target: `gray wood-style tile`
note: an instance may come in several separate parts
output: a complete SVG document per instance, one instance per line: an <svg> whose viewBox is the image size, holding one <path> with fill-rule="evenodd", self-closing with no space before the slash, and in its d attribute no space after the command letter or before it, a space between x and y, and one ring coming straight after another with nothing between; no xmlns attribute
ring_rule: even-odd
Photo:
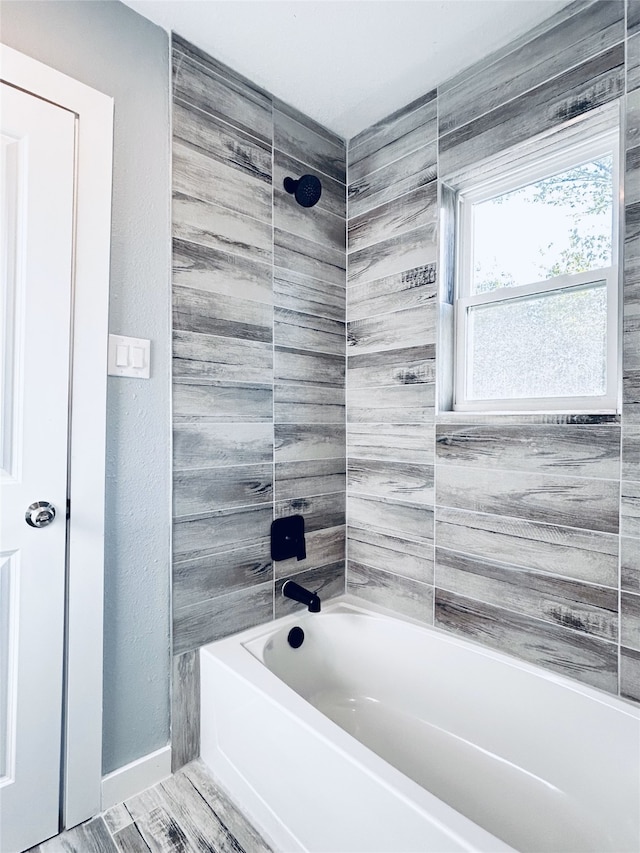
<svg viewBox="0 0 640 853"><path fill-rule="evenodd" d="M350 353L348 361L347 384L350 390L367 387L374 388L381 386L418 384L435 382L436 375L435 354L435 346L431 345L408 347L365 354Z"/></svg>
<svg viewBox="0 0 640 853"><path fill-rule="evenodd" d="M183 773L206 802L224 826L232 833L241 849L247 853L271 853L272 849L256 830L223 790L217 785L208 768L200 761L195 761L185 767Z"/></svg>
<svg viewBox="0 0 640 853"><path fill-rule="evenodd" d="M437 134L436 118L437 114L436 89L429 92L363 131L350 141L348 155L350 181L358 181L365 175L382 168L390 163L399 159L436 138Z"/></svg>
<svg viewBox="0 0 640 853"><path fill-rule="evenodd" d="M640 652L622 647L620 661L620 694L629 699L640 702Z"/></svg>
<svg viewBox="0 0 640 853"><path fill-rule="evenodd" d="M201 718L200 695L200 659L198 651L190 651L172 657L171 725L171 745L172 771L175 772L185 765L199 756L200 744L200 722Z"/></svg>
<svg viewBox="0 0 640 853"><path fill-rule="evenodd" d="M482 160L556 126L561 123L620 97L624 91L624 44L620 44L605 52L589 59L580 65L527 92L515 102L510 102L498 107L474 121L440 138L440 150L439 171L444 176Z"/></svg>
<svg viewBox="0 0 640 853"><path fill-rule="evenodd" d="M118 832L113 834L113 838L119 853L149 853L150 848L145 841L137 827L133 822Z"/></svg>
<svg viewBox="0 0 640 853"><path fill-rule="evenodd" d="M593 3L569 18L561 14L555 27L551 18L544 31L492 62L490 57L483 61L480 73L476 66L454 87L439 93L439 127L441 135L472 121L500 105L517 98L577 65L621 42L624 37L624 3Z"/></svg>
<svg viewBox="0 0 640 853"><path fill-rule="evenodd" d="M276 582L275 595L275 614L277 618L299 611L304 612L304 605L285 597L282 593L282 587L286 579L293 578L298 583L306 588L310 589L318 594L322 602L343 594L345 590L345 574L344 559L340 562L299 572L295 571L295 565L291 565L292 571Z"/></svg>
<svg viewBox="0 0 640 853"><path fill-rule="evenodd" d="M628 481L623 480L621 484L621 509L620 532L624 535L640 538L640 482Z"/></svg>
<svg viewBox="0 0 640 853"><path fill-rule="evenodd" d="M217 336L174 330L173 335L173 360L172 364L174 380L184 378L219 380L242 383L271 383L273 378L273 348L271 343Z"/></svg>
<svg viewBox="0 0 640 853"><path fill-rule="evenodd" d="M347 583L347 591L362 598L428 624L433 624L433 587L392 573L368 566L362 565L350 559L348 564Z"/></svg>
<svg viewBox="0 0 640 853"><path fill-rule="evenodd" d="M634 594L627 592L622 592L620 606L621 606L620 617L621 628L620 635L620 641L623 646L640 652L640 595Z"/></svg>
<svg viewBox="0 0 640 853"><path fill-rule="evenodd" d="M514 425L484 426L466 425L455 427L440 425L436 427L437 460L450 464L491 469L502 469L609 479L617 479L620 467L620 427L614 423L601 426L587 425Z"/></svg>
<svg viewBox="0 0 640 853"><path fill-rule="evenodd" d="M178 240L199 245L270 264L272 259L272 227L270 222L256 219L239 213L225 206L191 197L175 191L172 202L173 235Z"/></svg>
<svg viewBox="0 0 640 853"><path fill-rule="evenodd" d="M287 501L323 495L334 495L343 491L346 486L346 466L345 457L342 452L338 457L323 459L316 459L288 462L278 462L275 466L275 495L276 501Z"/></svg>
<svg viewBox="0 0 640 853"><path fill-rule="evenodd" d="M175 140L172 147L173 183L173 191L204 201L222 205L241 214L271 223L272 219L272 189L270 181L248 174L210 157L200 149L186 142Z"/></svg>
<svg viewBox="0 0 640 853"><path fill-rule="evenodd" d="M391 237L395 237L418 228L424 228L427 233L435 233L438 219L437 194L437 183L433 181L410 191L405 195L387 202L349 219L348 234L348 244L350 253L373 245Z"/></svg>
<svg viewBox="0 0 640 853"><path fill-rule="evenodd" d="M174 469L180 470L229 465L242 465L271 462L273 454L273 437L271 423L213 423L206 421L197 421L190 423L177 422L174 426L173 435L173 461Z"/></svg>
<svg viewBox="0 0 640 853"><path fill-rule="evenodd" d="M174 422L196 421L213 423L270 422L272 418L272 401L273 393L271 384L255 384L236 382L220 382L203 378L195 378L190 381L186 380L175 381L173 389Z"/></svg>
<svg viewBox="0 0 640 853"><path fill-rule="evenodd" d="M266 142L261 142L211 115L183 102L174 102L173 111L173 139L181 141L198 148L209 157L249 175L271 184L272 162L271 145Z"/></svg>
<svg viewBox="0 0 640 853"><path fill-rule="evenodd" d="M173 35L173 87L174 99L180 99L203 111L219 117L230 124L266 142L272 142L272 111L270 98L256 87L187 42Z"/></svg>
<svg viewBox="0 0 640 853"><path fill-rule="evenodd" d="M348 508L348 523L362 529L370 529L380 532L409 537L419 540L433 540L433 512L432 508L413 502L403 501L395 499L371 498L353 495L349 497Z"/></svg>
<svg viewBox="0 0 640 853"><path fill-rule="evenodd" d="M347 411L349 423L393 423L397 424L432 423L434 418L435 386L432 382L420 384L402 385L380 387L376 389L375 394L368 388L349 388Z"/></svg>
<svg viewBox="0 0 640 853"><path fill-rule="evenodd" d="M275 463L328 459L344 457L345 451L345 431L344 426L337 424L275 424L274 432L275 448Z"/></svg>
<svg viewBox="0 0 640 853"><path fill-rule="evenodd" d="M346 180L346 151L344 145L330 140L324 135L317 134L307 123L303 124L297 121L293 117L278 110L274 110L274 148L287 154L344 184Z"/></svg>
<svg viewBox="0 0 640 853"><path fill-rule="evenodd" d="M630 36L637 33L640 29L640 3L636 0L631 0L627 4L627 34Z"/></svg>
<svg viewBox="0 0 640 853"><path fill-rule="evenodd" d="M173 513L176 521L182 517L206 513L217 509L268 503L270 506L273 498L273 462L265 464L240 465L183 470L174 470L173 479Z"/></svg>
<svg viewBox="0 0 640 853"><path fill-rule="evenodd" d="M392 460L402 462L434 464L433 436L433 427L426 424L385 424L349 423L347 435L347 450L349 458Z"/></svg>
<svg viewBox="0 0 640 853"><path fill-rule="evenodd" d="M640 539L635 539L623 536L620 538L621 558L621 589L636 593L640 593Z"/></svg>
<svg viewBox="0 0 640 853"><path fill-rule="evenodd" d="M310 208L302 209L294 197L281 186L275 185L274 190L274 223L275 227L294 235L332 249L336 252L343 253L346 245L345 224L344 216L339 216L320 207L319 203Z"/></svg>
<svg viewBox="0 0 640 853"><path fill-rule="evenodd" d="M640 33L636 33L627 40L627 51L628 55L627 64L627 85L628 91L635 91L640 85Z"/></svg>
<svg viewBox="0 0 640 853"><path fill-rule="evenodd" d="M437 587L518 613L546 621L615 642L618 635L618 595L616 590L545 575L508 564L470 556L436 547L435 582Z"/></svg>
<svg viewBox="0 0 640 853"><path fill-rule="evenodd" d="M622 434L622 477L626 479L640 481L640 426L630 425L625 425Z"/></svg>
<svg viewBox="0 0 640 853"><path fill-rule="evenodd" d="M556 672L610 692L617 693L617 645L595 637L588 637L569 628L555 625L436 588L435 597L435 625Z"/></svg>
<svg viewBox="0 0 640 853"><path fill-rule="evenodd" d="M133 823L133 819L123 803L121 803L112 807L102 814L102 816L109 831L113 835Z"/></svg>
<svg viewBox="0 0 640 853"><path fill-rule="evenodd" d="M438 506L436 510L436 541L438 546L550 574L615 588L618 580L618 535L544 523L518 518Z"/></svg>
<svg viewBox="0 0 640 853"><path fill-rule="evenodd" d="M283 308L327 318L341 322L345 322L345 313L346 291L344 284L334 284L303 275L296 271L275 267L273 278L273 297L274 305Z"/></svg>
<svg viewBox="0 0 640 853"><path fill-rule="evenodd" d="M352 321L347 324L347 339L349 347L349 354L369 353L435 344L436 334L436 306L432 302L416 307Z"/></svg>
<svg viewBox="0 0 640 853"><path fill-rule="evenodd" d="M279 383L274 386L274 423L333 423L344 424L345 416L345 391L343 386L315 385L300 386L294 383Z"/></svg>
<svg viewBox="0 0 640 853"><path fill-rule="evenodd" d="M279 228L274 228L274 263L276 267L292 270L304 275L341 286L345 285L346 258L343 250L315 242L306 238L292 234Z"/></svg>
<svg viewBox="0 0 640 853"><path fill-rule="evenodd" d="M97 816L88 821L73 828L49 840L42 843L37 847L32 849L29 853L71 853L117 853L118 850L104 821L102 816Z"/></svg>
<svg viewBox="0 0 640 853"><path fill-rule="evenodd" d="M349 268L348 281L350 285L372 280L413 269L416 267L435 263L437 259L436 230L434 225L432 228L419 228L349 253Z"/></svg>
<svg viewBox="0 0 640 853"><path fill-rule="evenodd" d="M434 495L434 469L432 465L419 465L408 463L358 459L351 457L348 463L348 487L351 494L396 498L432 506Z"/></svg>
<svg viewBox="0 0 640 853"><path fill-rule="evenodd" d="M351 180L348 188L349 210L350 216L357 216L373 208L435 180L437 173L437 144L434 140L384 167L366 175L358 180Z"/></svg>
<svg viewBox="0 0 640 853"><path fill-rule="evenodd" d="M352 524L349 528L348 548L349 560L360 565L379 569L383 571L425 583L433 583L434 549L432 540L417 540L387 532L373 531L367 528L363 529Z"/></svg>
<svg viewBox="0 0 640 853"><path fill-rule="evenodd" d="M187 560L242 546L256 540L268 536L272 515L272 508L270 504L219 510L205 517L192 520L182 520L174 525L173 542L173 552L174 560Z"/></svg>
<svg viewBox="0 0 640 853"><path fill-rule="evenodd" d="M273 333L273 309L271 305L246 298L241 298L208 292L190 287L173 285L173 329L217 336L237 338L259 342L271 342Z"/></svg>
<svg viewBox="0 0 640 853"><path fill-rule="evenodd" d="M127 807L130 811L137 827L152 853L171 853L177 849L182 853L189 851L201 853L210 852L212 845L207 844L207 835L218 841L214 833L217 828L211 825L213 815L203 813L202 807L194 806L193 816L186 811L182 799L174 799L167 794L163 783L142 793L127 801ZM202 831L197 822L198 818L203 822ZM225 853L231 853L232 848L225 847Z"/></svg>
<svg viewBox="0 0 640 853"><path fill-rule="evenodd" d="M300 561L295 558L274 562L275 581L299 573L329 565L340 564L344 575L345 543L345 526L308 531L305 526L306 558Z"/></svg>
<svg viewBox="0 0 640 853"><path fill-rule="evenodd" d="M209 769L199 760L193 760L168 779L85 823L31 849L30 853L130 853L195 853L199 851L206 853L273 853L273 849L250 823L247 818L219 785Z"/></svg>
<svg viewBox="0 0 640 853"><path fill-rule="evenodd" d="M297 349L324 352L335 355L340 355L344 353L346 345L345 338L345 323L312 314L305 313L277 307L274 310L274 341L276 345Z"/></svg>
<svg viewBox="0 0 640 853"><path fill-rule="evenodd" d="M175 609L173 615L173 654L177 655L196 649L208 643L273 619L273 582L269 581L249 588L229 593L188 606Z"/></svg>
<svg viewBox="0 0 640 853"><path fill-rule="evenodd" d="M346 140L341 136L318 122L289 103L283 101L274 95L272 98L274 109L307 128L309 130L323 138L329 143L343 152L346 150Z"/></svg>
<svg viewBox="0 0 640 853"><path fill-rule="evenodd" d="M244 256L231 254L216 248L174 239L173 244L173 281L174 285L268 304L272 304L273 296L271 266L261 260L254 260Z"/></svg>
<svg viewBox="0 0 640 853"><path fill-rule="evenodd" d="M436 497L437 505L484 512L604 532L617 533L619 525L619 484L615 481L504 471L498 479L492 471L442 464L438 467Z"/></svg>
<svg viewBox="0 0 640 853"><path fill-rule="evenodd" d="M278 518L294 514L301 514L304 518L306 531L346 525L346 496L344 490L331 494L314 495L298 498L292 498L276 501L274 505L274 517ZM276 482L278 479L278 473L276 469Z"/></svg>
<svg viewBox="0 0 640 853"><path fill-rule="evenodd" d="M380 279L349 286L349 292L347 320L352 321L405 309L417 308L434 301L437 293L436 278L436 264L431 264Z"/></svg>
<svg viewBox="0 0 640 853"><path fill-rule="evenodd" d="M174 562L173 571L173 607L178 608L194 605L205 600L267 582L273 578L273 569L271 560L269 538L262 538L238 548L212 554L191 560Z"/></svg>
<svg viewBox="0 0 640 853"><path fill-rule="evenodd" d="M277 381L313 385L324 384L336 387L343 385L345 374L345 361L343 356L324 353L319 353L276 346L274 353L275 362L274 373Z"/></svg>

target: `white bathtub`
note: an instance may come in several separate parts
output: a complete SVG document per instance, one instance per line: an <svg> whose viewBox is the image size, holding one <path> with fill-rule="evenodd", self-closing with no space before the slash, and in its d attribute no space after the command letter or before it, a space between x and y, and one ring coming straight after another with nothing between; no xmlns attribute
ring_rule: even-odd
<svg viewBox="0 0 640 853"><path fill-rule="evenodd" d="M453 636L372 611L352 597L344 597L316 614L302 613L209 645L201 650L202 758L279 851L390 853L513 850L557 853L619 853L640 850L640 710L600 692ZM293 625L304 629L305 642L296 650L286 640Z"/></svg>

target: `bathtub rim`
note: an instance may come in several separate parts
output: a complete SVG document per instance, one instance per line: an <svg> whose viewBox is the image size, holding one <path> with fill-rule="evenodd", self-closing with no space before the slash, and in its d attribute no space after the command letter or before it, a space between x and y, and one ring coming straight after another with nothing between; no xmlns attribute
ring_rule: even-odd
<svg viewBox="0 0 640 853"><path fill-rule="evenodd" d="M380 605L374 604L348 592L323 603L321 614L313 614L301 609L295 612L220 639L200 648L218 647L229 641L237 641L242 637L241 645L266 667L262 658L257 656L249 647L279 631L296 624L302 619L306 620L325 613L353 612L372 617L387 617L433 634L457 647L466 648L471 647L472 651L485 657L542 678L581 694L628 712L640 722L640 704L619 694L615 694L525 660L509 653L486 646L473 638L462 636Z"/></svg>
<svg viewBox="0 0 640 853"><path fill-rule="evenodd" d="M322 614L310 614L301 609L273 621L250 628L202 647L200 655L209 655L229 674L258 691L266 701L336 750L345 758L373 775L400 800L416 811L427 814L432 823L468 851L508 851L512 848L439 799L350 735L309 703L272 672L250 645L263 647L274 634L286 631L289 627L328 615L343 613L399 621L448 643L502 664L533 675L611 708L640 723L640 708L620 697L527 662L506 653L488 648L470 639L456 635L347 594L323 604ZM287 827L221 747L215 735L217 769L224 769L223 785L245 805L251 818L268 839L273 839L282 850L309 850Z"/></svg>
<svg viewBox="0 0 640 853"><path fill-rule="evenodd" d="M230 676L259 693L264 701L319 740L327 744L345 760L363 770L406 807L421 816L466 853L517 853L513 848L425 789L352 736L308 702L277 676L239 640L246 636L248 642L261 635L267 637L275 631L317 615L301 610L294 613L216 641L200 648L200 654L210 656L215 664ZM307 852L311 849L293 832L244 775L219 739L214 727L212 751L216 758L209 764L203 748L200 756L234 800L242 804L250 820L267 841L275 845L274 850ZM348 605L348 613L355 610L370 616L366 601L355 605L356 597L340 597L323 607L325 613L343 612L341 605ZM201 696L203 700L206 679L201 658ZM201 726L203 745L208 741L203 720Z"/></svg>

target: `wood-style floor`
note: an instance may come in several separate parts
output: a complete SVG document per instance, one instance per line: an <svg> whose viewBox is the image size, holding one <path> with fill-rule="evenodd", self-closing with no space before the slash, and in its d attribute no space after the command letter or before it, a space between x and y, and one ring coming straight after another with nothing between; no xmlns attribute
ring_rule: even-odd
<svg viewBox="0 0 640 853"><path fill-rule="evenodd" d="M189 764L168 779L81 825L59 835L31 849L28 853L262 853L273 853L272 849L257 832L239 810L219 788L203 763L198 760Z"/></svg>

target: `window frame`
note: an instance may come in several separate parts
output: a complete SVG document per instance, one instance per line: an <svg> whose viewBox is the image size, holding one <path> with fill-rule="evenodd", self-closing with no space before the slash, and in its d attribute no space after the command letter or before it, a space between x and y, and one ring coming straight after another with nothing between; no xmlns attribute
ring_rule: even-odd
<svg viewBox="0 0 640 853"><path fill-rule="evenodd" d="M592 414L609 414L619 412L619 329L620 209L619 192L620 182L621 136L619 114L616 110L616 122L612 121L603 129L601 120L591 123L588 118L582 123L580 139L576 141L575 126L570 134L559 133L551 145L546 145L541 155L526 153L524 157L518 151L505 161L504 153L497 158L498 168L489 162L467 174L455 189L456 247L454 310L454 328L453 411L474 413L517 412L539 413L564 412ZM472 295L473 209L475 205L572 168L609 153L613 156L612 183L613 193L612 216L612 261L611 266L581 273L565 275ZM468 399L466 386L469 369L467 318L469 309L479 305L506 304L529 296L571 291L606 282L607 304L606 335L606 370L607 384L604 394L595 396L533 397L490 399Z"/></svg>

